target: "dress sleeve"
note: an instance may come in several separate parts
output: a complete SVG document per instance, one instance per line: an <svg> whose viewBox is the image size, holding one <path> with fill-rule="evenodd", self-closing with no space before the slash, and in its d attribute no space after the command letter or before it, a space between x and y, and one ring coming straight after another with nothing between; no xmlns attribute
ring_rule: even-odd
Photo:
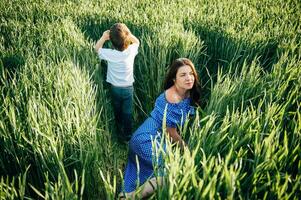
<svg viewBox="0 0 301 200"><path fill-rule="evenodd" d="M183 126L185 122L189 117L190 116L195 114L195 110L194 109L190 104L191 104L191 100L189 99L187 99L182 102L178 104L171 104L167 103L169 108L167 109L166 122L166 123L168 127L172 127Z"/></svg>
<svg viewBox="0 0 301 200"><path fill-rule="evenodd" d="M194 116L195 114L195 108L193 106L189 105L188 110L188 115L190 116Z"/></svg>
<svg viewBox="0 0 301 200"><path fill-rule="evenodd" d="M155 107L151 114L151 115L156 121L162 125L164 121L164 117L166 116L166 127L175 128L178 126L182 126L185 122L188 117L188 115L194 115L195 112L193 107L190 105L191 101L190 99L187 99L182 102L176 104L170 103L165 100L165 96L161 94L156 100L155 105Z"/></svg>
<svg viewBox="0 0 301 200"><path fill-rule="evenodd" d="M170 127L175 128L180 125L180 126L184 124L186 117L186 113L184 109L179 105L175 104L169 104L168 102L168 105L166 117L166 123L167 127Z"/></svg>

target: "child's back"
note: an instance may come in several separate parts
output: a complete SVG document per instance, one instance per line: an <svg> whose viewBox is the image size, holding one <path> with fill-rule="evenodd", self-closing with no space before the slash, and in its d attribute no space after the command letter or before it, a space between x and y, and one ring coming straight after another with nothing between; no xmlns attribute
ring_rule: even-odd
<svg viewBox="0 0 301 200"><path fill-rule="evenodd" d="M133 68L134 63L134 59L138 52L138 50L139 44L135 43L130 45L129 44L128 48L122 51L110 49L103 49L105 48L100 49L98 53L100 58L101 59L106 60L108 64L107 78L107 82L108 82L115 86L123 87L132 85L134 81Z"/></svg>
<svg viewBox="0 0 301 200"><path fill-rule="evenodd" d="M119 139L124 140L129 140L132 130L132 118L133 96L133 85L134 79L133 70L135 56L138 54L139 41L129 30L123 23L117 23L112 26L110 30L105 31L102 36L95 45L95 49L101 59L106 60L108 64L107 77L106 81L111 84L112 103L113 103L115 117L117 124L117 130ZM101 48L106 40L111 40L114 49Z"/></svg>

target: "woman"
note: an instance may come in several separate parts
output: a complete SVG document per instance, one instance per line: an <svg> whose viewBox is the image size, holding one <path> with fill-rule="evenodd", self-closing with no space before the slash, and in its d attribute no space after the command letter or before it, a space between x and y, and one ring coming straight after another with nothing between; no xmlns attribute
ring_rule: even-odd
<svg viewBox="0 0 301 200"><path fill-rule="evenodd" d="M139 197L142 198L154 192L158 183L160 184L154 176L153 159L154 150L152 146L152 140L156 140L156 144L160 144L162 136L161 137L164 114L166 111L166 130L173 142L178 143L183 148L185 143L176 128L183 125L188 117L190 115L194 114L194 109L191 105L198 105L200 94L198 89L199 83L197 74L193 64L188 58L178 58L171 65L164 84L164 91L156 100L155 107L151 113L149 118L139 127L133 135L129 143L129 152L128 161L125 172L124 181L124 193L120 194L120 198L134 197L137 186L137 182L139 182L139 186L145 184ZM159 167L163 165L162 158L158 158L156 163ZM137 171L139 171L138 178L137 175Z"/></svg>

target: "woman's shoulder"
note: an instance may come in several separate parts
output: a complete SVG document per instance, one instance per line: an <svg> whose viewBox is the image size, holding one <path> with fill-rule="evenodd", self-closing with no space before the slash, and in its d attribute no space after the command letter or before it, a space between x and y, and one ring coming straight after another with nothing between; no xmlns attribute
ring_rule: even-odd
<svg viewBox="0 0 301 200"><path fill-rule="evenodd" d="M191 98L186 98L183 100L177 103L173 103L169 102L168 101L166 98L166 91L163 91L157 98L155 104L154 111L152 112L161 113L161 115L163 115L166 109L169 114L167 116L168 119L172 118L181 117L184 113L192 115L194 114L194 109L192 105L191 107Z"/></svg>
<svg viewBox="0 0 301 200"><path fill-rule="evenodd" d="M165 90L158 96L155 103L157 107L165 107L167 103L169 107L177 107L177 108L182 105L184 106L186 105L190 105L191 101L191 99L189 97L179 101L172 100L172 98L168 95L172 95L172 92L171 94L166 90Z"/></svg>
<svg viewBox="0 0 301 200"><path fill-rule="evenodd" d="M160 93L158 97L156 99L156 105L158 102L162 103L160 102L164 102L165 98L164 96L164 92Z"/></svg>
<svg viewBox="0 0 301 200"><path fill-rule="evenodd" d="M170 88L168 89L164 92L164 96L167 103L175 105L188 104L186 103L190 104L190 100L191 100L189 96L186 97L182 99L183 98L178 98L178 95L175 94L175 91Z"/></svg>
<svg viewBox="0 0 301 200"><path fill-rule="evenodd" d="M181 100L174 98L176 96L174 90L173 90L170 88L164 91L164 95L166 102L168 102L170 104L176 104L180 102Z"/></svg>

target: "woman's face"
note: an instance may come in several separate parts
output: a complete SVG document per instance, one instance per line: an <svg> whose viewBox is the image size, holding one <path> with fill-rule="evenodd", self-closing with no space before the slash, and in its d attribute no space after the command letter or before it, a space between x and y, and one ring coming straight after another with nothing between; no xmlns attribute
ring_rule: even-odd
<svg viewBox="0 0 301 200"><path fill-rule="evenodd" d="M179 88L186 90L191 90L194 84L195 79L194 74L190 66L188 65L184 65L179 68L176 74L175 85Z"/></svg>

